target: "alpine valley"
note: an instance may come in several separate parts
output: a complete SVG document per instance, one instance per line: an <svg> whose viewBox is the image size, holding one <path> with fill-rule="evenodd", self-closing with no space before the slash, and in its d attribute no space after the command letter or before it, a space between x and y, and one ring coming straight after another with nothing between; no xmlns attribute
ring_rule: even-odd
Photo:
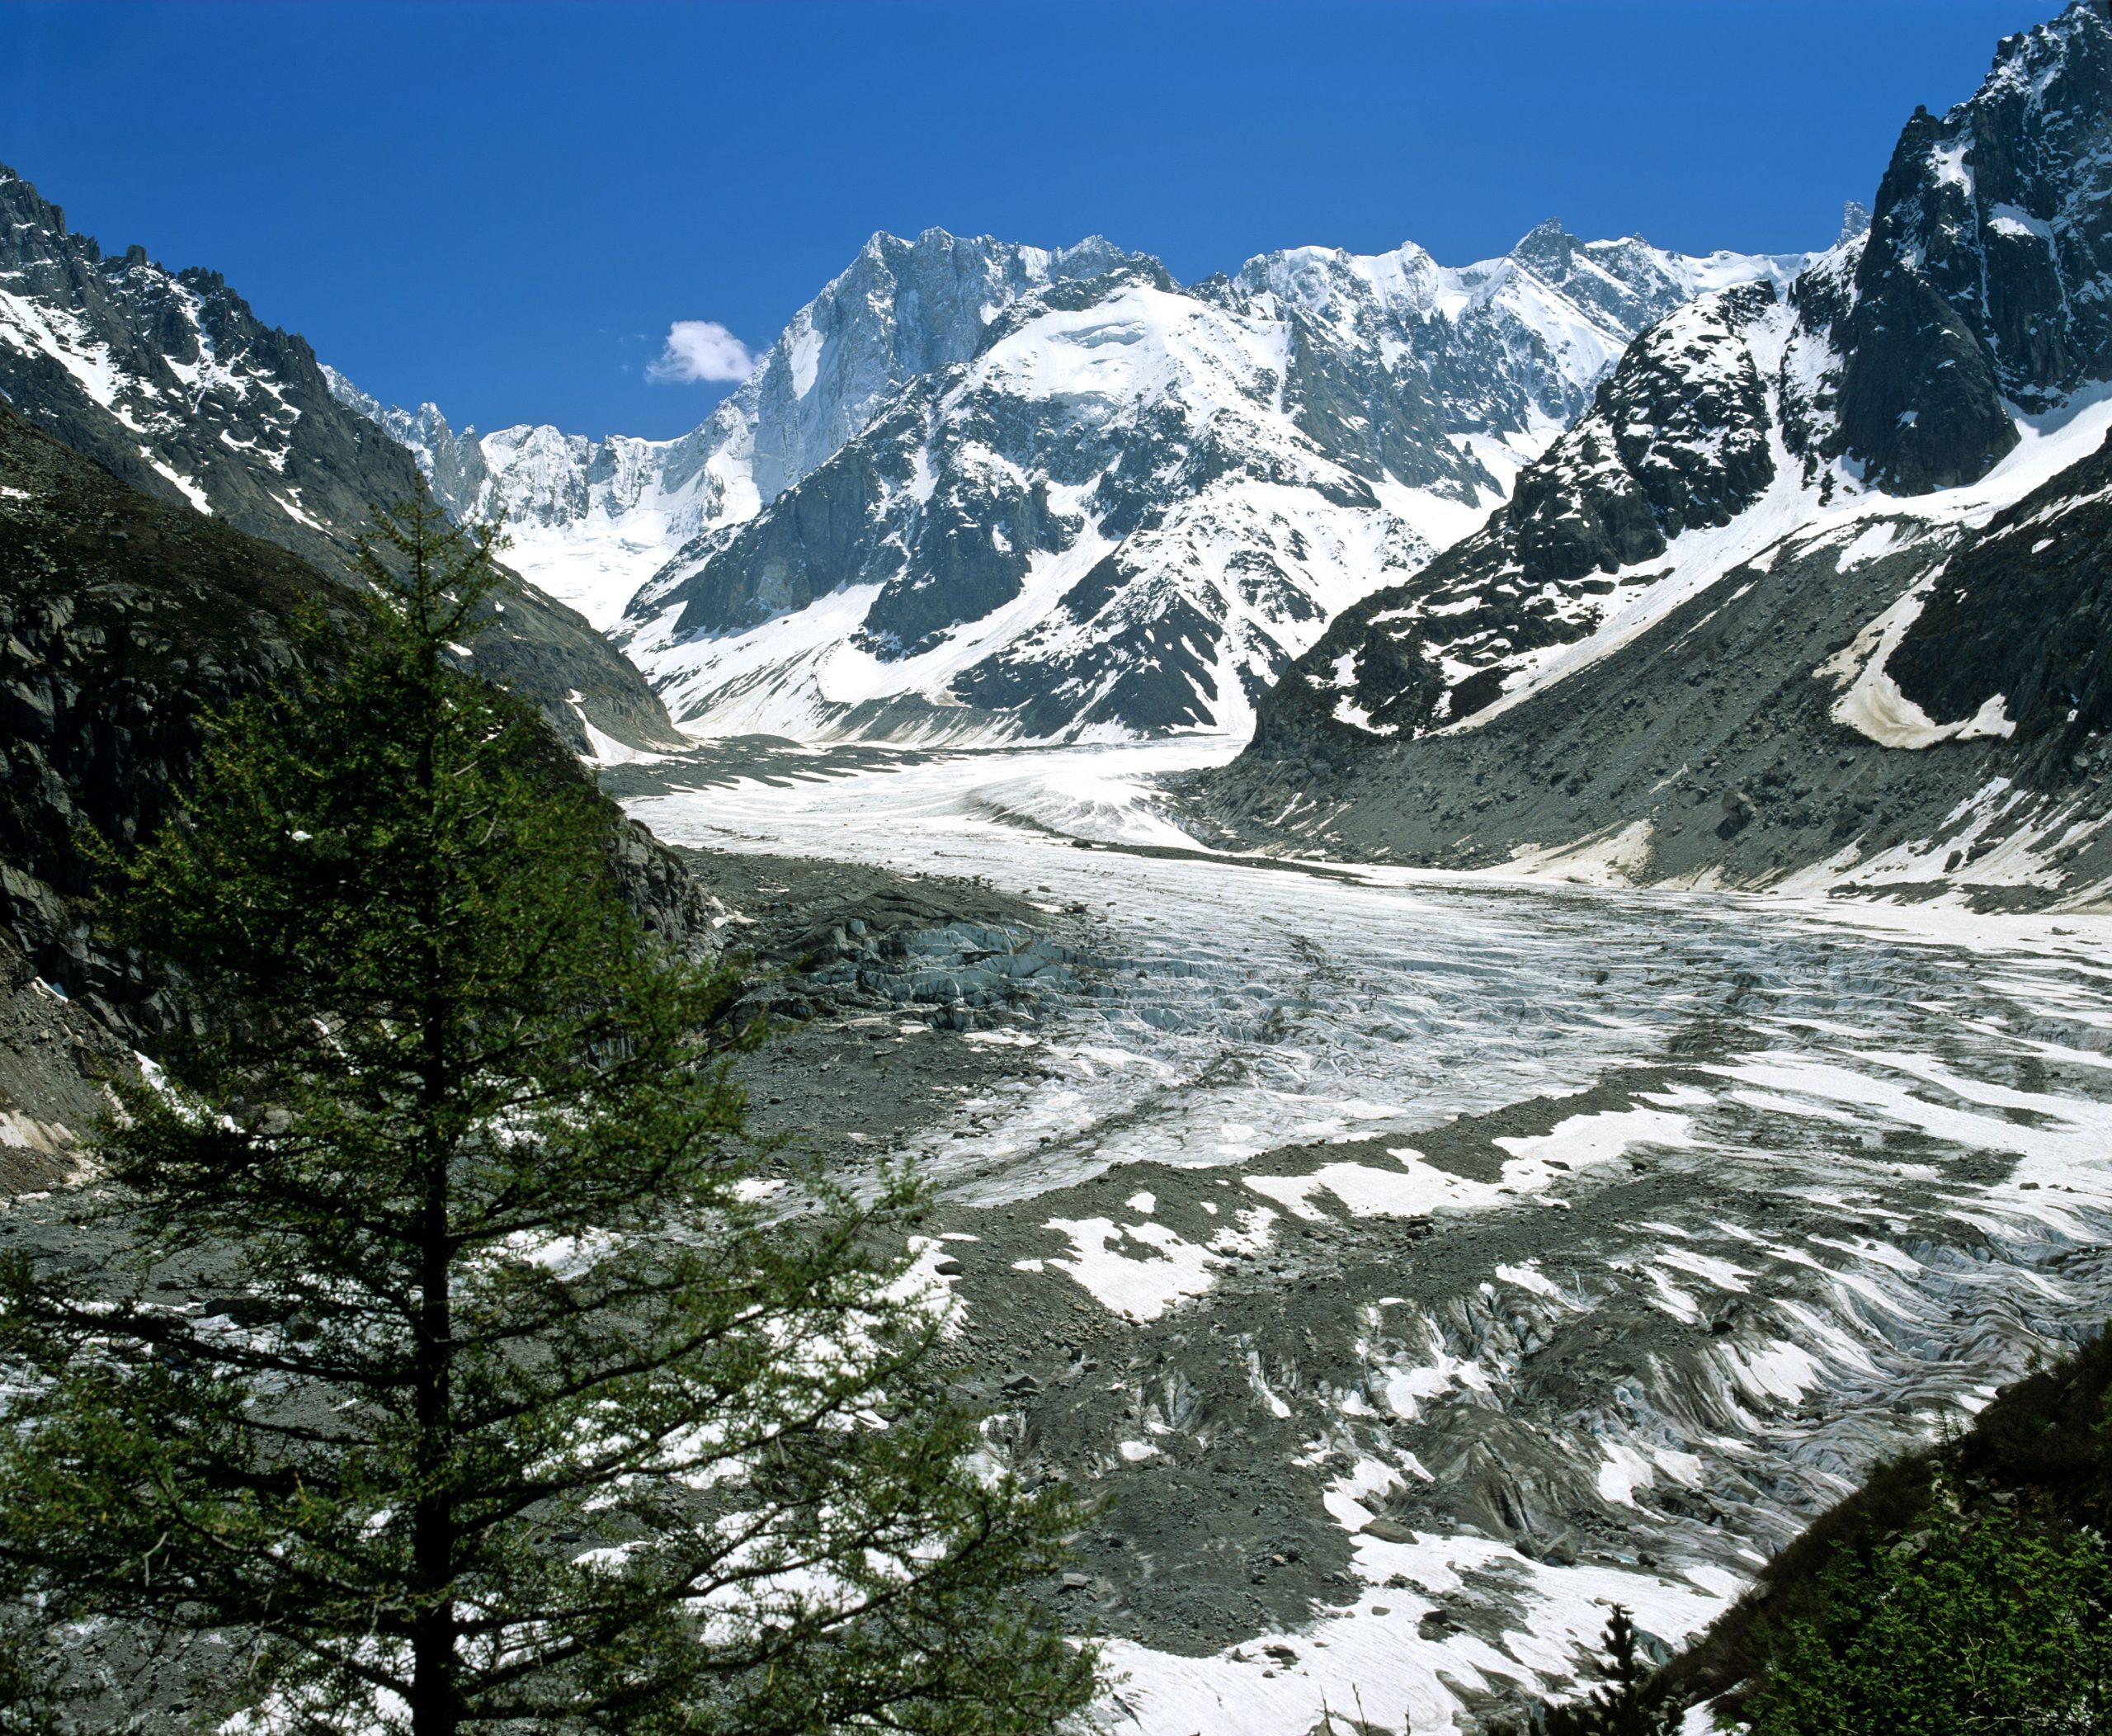
<svg viewBox="0 0 2112 1736"><path fill-rule="evenodd" d="M89 828L125 843L170 816L210 715L290 667L297 614L338 606L369 507L426 484L461 519L505 519L512 578L474 666L542 707L554 778L591 777L621 809L625 888L670 949L745 955L776 1036L738 1063L757 1126L856 1179L879 1158L913 1159L935 1191L916 1270L950 1315L943 1359L993 1464L1109 1496L1046 1602L1106 1640L1119 1672L1093 1728L1162 1736L1480 1732L1587 1685L1610 1603L1633 1611L1659 1658L1698 1639L1872 1467L1959 1432L2004 1387L2102 1327L2112 1264L2112 0L2081 0L2001 44L1968 101L1907 118L1883 177L1817 251L1690 256L1544 225L1480 263L1298 247L1193 284L1104 238L1054 249L932 230L873 236L697 428L673 440L455 427L438 405L389 406L261 318L218 275L101 251L17 175L0 187L0 1244L91 1259L58 1221L105 1086L184 1017L83 920ZM176 1731L183 1707L152 1681L130 1709L139 1729ZM126 1668L122 1635L90 1635L82 1653L107 1683Z"/></svg>

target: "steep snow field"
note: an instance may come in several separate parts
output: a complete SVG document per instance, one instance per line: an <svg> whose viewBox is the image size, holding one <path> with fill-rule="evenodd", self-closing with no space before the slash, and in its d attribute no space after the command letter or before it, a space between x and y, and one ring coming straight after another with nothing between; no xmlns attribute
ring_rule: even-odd
<svg viewBox="0 0 2112 1736"><path fill-rule="evenodd" d="M1523 659L1496 704L1450 727L1464 731L1481 727L1527 698L1596 663L1732 571L1780 544L1794 554L1827 543L1837 544L1841 569L1887 554L1913 540L1985 526L1994 516L2097 450L2112 428L2112 385L2091 388L2052 412L2014 417L2020 443L1978 483L1915 497L1863 493L1832 506L1821 505L1816 489L1801 484L1778 443L1775 479L1761 500L1726 526L1698 529L1676 537L1663 557L1618 575L1632 590L1588 637ZM1959 735L1961 728L1909 715L1883 671L1884 658L1918 611L1919 583L1877 620L1833 672L1845 690L1837 719L1883 746L1915 748Z"/></svg>
<svg viewBox="0 0 2112 1736"><path fill-rule="evenodd" d="M629 808L673 842L863 858L911 870L979 876L1057 912L1082 905L1096 931L1076 991L1036 1027L925 1039L1012 1045L1027 1077L936 1114L918 1153L944 1196L945 1229L979 1260L952 1288L969 1329L1011 1309L1039 1322L1087 1322L1067 1375L1004 1402L992 1451L1091 1481L1120 1502L1079 1600L1109 1625L1124 1681L1104 1710L1107 1726L1164 1736L1307 1736L1328 1710L1382 1729L1445 1729L1517 1690L1561 1686L1619 1600L1668 1642L1704 1625L1779 1545L1888 1451L1928 1437L2100 1317L2112 1206L2112 922L1553 886L1383 869L1310 870L1198 853L1153 803L1149 776L1227 751L1193 739L1138 747L915 756L847 773L825 750L724 749L664 768L672 789Z"/></svg>

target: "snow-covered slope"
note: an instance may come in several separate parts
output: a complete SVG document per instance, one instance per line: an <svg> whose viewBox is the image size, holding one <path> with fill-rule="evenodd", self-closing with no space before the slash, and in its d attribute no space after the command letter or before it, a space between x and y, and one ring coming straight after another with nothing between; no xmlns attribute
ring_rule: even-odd
<svg viewBox="0 0 2112 1736"><path fill-rule="evenodd" d="M1052 256L1076 267L992 307L971 350L875 399L871 424L750 516L732 509L683 548L632 601L617 636L691 730L947 740L1097 738L1181 730L1244 733L1254 700L1338 611L1391 577L1414 570L1473 526L1577 410L1635 331L1713 285L1756 279L1782 285L1804 261L1727 255L1691 260L1632 240L1587 244L1546 224L1503 259L1450 271L1412 246L1372 257L1313 248L1254 259L1235 276L1182 287L1153 261L1105 251Z"/></svg>
<svg viewBox="0 0 2112 1736"><path fill-rule="evenodd" d="M1921 113L1905 129L1866 233L1858 221L1796 279L1785 305L1758 285L1703 295L1632 344L1584 417L1520 477L1509 504L1440 560L1345 612L1265 700L1249 753L1203 789L1198 808L1242 837L1458 864L1521 863L1616 879L1861 886L1949 879L2007 899L2089 895L2112 871L2096 737L2112 696L2101 652L2104 601L2093 577L2112 542L2100 442L2112 418L2112 245L2103 195L2112 148L2112 14L2103 0L2079 0L2053 23L2004 42L1982 92L1939 122ZM1991 207L1998 190L2029 204Z"/></svg>
<svg viewBox="0 0 2112 1736"><path fill-rule="evenodd" d="M512 563L603 629L615 624L631 596L686 542L711 526L746 520L866 427L877 408L909 380L971 356L994 314L1030 290L1109 270L1129 257L1098 237L1056 252L930 229L910 242L883 233L870 238L851 264L795 315L747 379L695 431L668 441L616 436L596 441L545 425L456 433L436 404L410 411L384 406L334 370L329 375L338 399L381 425L414 453L436 493L457 514L505 515L512 539Z"/></svg>

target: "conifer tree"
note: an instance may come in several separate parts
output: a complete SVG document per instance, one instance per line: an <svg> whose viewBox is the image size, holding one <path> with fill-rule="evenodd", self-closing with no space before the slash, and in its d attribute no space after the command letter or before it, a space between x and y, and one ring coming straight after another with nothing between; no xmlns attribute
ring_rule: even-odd
<svg viewBox="0 0 2112 1736"><path fill-rule="evenodd" d="M1603 1641L1605 1684L1582 1701L1549 1708L1546 1724L1549 1736L1666 1736L1679 1725L1678 1709L1670 1705L1643 1652L1643 1637L1625 1606L1612 1605Z"/></svg>
<svg viewBox="0 0 2112 1736"><path fill-rule="evenodd" d="M1643 1636L1624 1606L1614 1604L1602 1640L1606 1655L1598 1663L1604 1684L1581 1699L1540 1706L1528 1724L1500 1723L1492 1728L1492 1736L1525 1736L1528 1730L1546 1736L1671 1736L1680 1727L1681 1711L1643 1654Z"/></svg>
<svg viewBox="0 0 2112 1736"><path fill-rule="evenodd" d="M526 707L454 666L495 587L492 530L457 531L424 491L380 520L354 623L310 624L304 670L217 722L182 818L112 871L111 928L178 986L188 1025L101 1137L97 1210L139 1250L119 1286L16 1261L0 1281L0 1347L11 1385L0 1466L0 1575L39 1618L236 1638L246 1659L226 1697L291 1730L736 1732L1043 1732L1091 1696L1096 1654L1058 1635L1036 1597L1080 1511L1060 1492L1029 1496L977 1458L974 1422L945 1402L929 1362L938 1316L908 1295L906 1242L917 1190L898 1173L865 1177L853 1193L748 1143L728 1059L733 972L660 954L639 927L610 866L615 816ZM205 1315L153 1286L170 1277L226 1299Z"/></svg>

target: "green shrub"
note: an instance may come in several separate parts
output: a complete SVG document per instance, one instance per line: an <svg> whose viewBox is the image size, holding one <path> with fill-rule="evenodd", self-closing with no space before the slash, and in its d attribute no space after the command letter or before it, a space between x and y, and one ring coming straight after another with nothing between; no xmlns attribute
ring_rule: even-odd
<svg viewBox="0 0 2112 1736"><path fill-rule="evenodd" d="M1893 1544L1840 1547L1818 1581L1814 1609L1776 1631L1765 1682L1746 1708L1755 1736L1974 1736L2000 1732L2065 1736L2112 1731L2112 1554L2097 1532L2023 1521L1998 1507L1968 1521L1940 1492L1922 1529Z"/></svg>

